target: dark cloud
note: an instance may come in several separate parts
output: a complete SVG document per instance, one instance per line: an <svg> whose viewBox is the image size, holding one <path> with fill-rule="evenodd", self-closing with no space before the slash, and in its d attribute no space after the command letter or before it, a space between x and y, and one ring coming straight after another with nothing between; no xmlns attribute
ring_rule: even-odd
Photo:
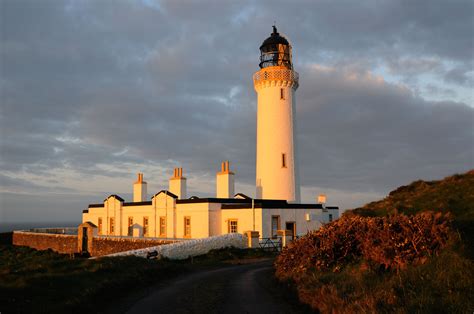
<svg viewBox="0 0 474 314"><path fill-rule="evenodd" d="M444 176L473 167L473 108L457 101L457 86L472 87L473 3L468 1L426 1L344 2L322 1L224 3L220 1L190 2L164 1L1 1L0 6L0 84L1 92L0 131L0 167L5 174L0 180L2 191L9 194L1 206L8 209L8 216L24 217L11 209L26 208L36 190L48 194L44 208L54 203L53 189L93 197L86 180L105 183L109 177L118 182L99 191L129 193L129 173L147 169L153 181L164 185L172 167L184 166L194 193L212 191L213 175L222 160L230 159L244 189L254 181L256 101L251 76L258 69L259 45L269 35L273 21L293 44L296 69L301 74L301 84L297 94L298 135L303 184L307 187L330 190L340 197L347 193L347 204L356 204L355 198L386 193L390 189L413 179ZM380 66L403 78L404 86L390 83L370 73ZM422 90L444 101L427 100L417 95L417 82L424 80L424 76L432 77ZM74 207L90 201L81 196L75 198ZM66 205L67 199L57 195L57 204Z"/></svg>
<svg viewBox="0 0 474 314"><path fill-rule="evenodd" d="M298 112L300 131L300 141L301 161L304 171L303 183L307 185L332 186L358 191L371 189L381 192L417 178L429 178L438 174L467 170L473 166L474 110L464 104L449 102L430 102L416 97L406 88L388 83L370 75L341 70L317 68L301 73L307 83L302 83ZM328 167L320 167L321 163Z"/></svg>

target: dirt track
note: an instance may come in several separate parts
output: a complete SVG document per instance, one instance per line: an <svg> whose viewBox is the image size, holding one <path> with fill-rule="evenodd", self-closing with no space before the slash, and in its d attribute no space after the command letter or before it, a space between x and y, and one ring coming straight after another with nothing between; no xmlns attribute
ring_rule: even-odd
<svg viewBox="0 0 474 314"><path fill-rule="evenodd" d="M127 313L307 313L308 309L288 300L292 298L285 298L285 293L276 285L272 275L272 260L267 260L249 264L224 267L212 270L208 270L184 276L170 283L166 286L161 285L149 290L147 295L135 303L127 306Z"/></svg>

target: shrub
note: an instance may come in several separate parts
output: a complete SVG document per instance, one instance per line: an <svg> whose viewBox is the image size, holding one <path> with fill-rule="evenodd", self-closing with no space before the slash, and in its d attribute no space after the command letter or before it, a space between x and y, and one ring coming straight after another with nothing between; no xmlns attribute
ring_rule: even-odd
<svg viewBox="0 0 474 314"><path fill-rule="evenodd" d="M423 264L429 256L435 254L448 243L453 234L449 227L449 214L425 212L412 216L408 216L401 214L392 215L387 217L362 217L358 216L344 217L322 227L317 231L312 232L294 242L279 255L275 262L276 274L280 279L291 278L296 279L298 275L312 269L337 272L347 265L354 263L362 263L362 266L377 270L398 270L403 269L410 264Z"/></svg>
<svg viewBox="0 0 474 314"><path fill-rule="evenodd" d="M474 269L472 261L456 251L459 237L450 229L451 221L449 214L424 212L413 216L398 214L385 217L373 217L347 216L324 226L320 230L309 233L282 251L275 261L276 275L280 281L289 281L295 284L299 299L321 313L388 312L432 312L440 310L450 312L471 312L474 305Z"/></svg>

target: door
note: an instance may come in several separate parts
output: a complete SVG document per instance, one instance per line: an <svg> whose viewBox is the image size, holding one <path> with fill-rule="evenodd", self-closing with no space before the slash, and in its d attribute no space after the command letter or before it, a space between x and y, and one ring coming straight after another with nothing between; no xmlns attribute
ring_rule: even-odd
<svg viewBox="0 0 474 314"><path fill-rule="evenodd" d="M293 241L295 239L296 235L296 223L294 222L286 222L285 227L286 230L291 230L293 234L292 237Z"/></svg>
<svg viewBox="0 0 474 314"><path fill-rule="evenodd" d="M88 238L87 233L88 235L88 229L87 227L83 227L82 236L82 251L84 252L88 252Z"/></svg>

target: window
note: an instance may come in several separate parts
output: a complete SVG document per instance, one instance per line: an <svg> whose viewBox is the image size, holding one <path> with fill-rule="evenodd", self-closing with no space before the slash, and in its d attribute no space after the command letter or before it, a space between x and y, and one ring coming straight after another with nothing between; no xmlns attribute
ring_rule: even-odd
<svg viewBox="0 0 474 314"><path fill-rule="evenodd" d="M238 231L238 223L237 219L229 219L228 222L228 233L237 233Z"/></svg>
<svg viewBox="0 0 474 314"><path fill-rule="evenodd" d="M149 221L148 217L143 217L143 236L148 236L149 225Z"/></svg>
<svg viewBox="0 0 474 314"><path fill-rule="evenodd" d="M159 222L160 222L159 231L159 235L163 237L166 237L166 217L162 216L161 215Z"/></svg>
<svg viewBox="0 0 474 314"><path fill-rule="evenodd" d="M98 234L101 235L102 233L102 219L100 216L98 219Z"/></svg>
<svg viewBox="0 0 474 314"><path fill-rule="evenodd" d="M277 236L277 230L281 229L280 228L280 216L272 216L271 219L271 236L272 238L276 238Z"/></svg>
<svg viewBox="0 0 474 314"><path fill-rule="evenodd" d="M284 96L284 91L282 87L280 90L280 99L284 100L285 99Z"/></svg>
<svg viewBox="0 0 474 314"><path fill-rule="evenodd" d="M112 235L114 235L114 219L112 216L110 219L109 229L109 233Z"/></svg>
<svg viewBox="0 0 474 314"><path fill-rule="evenodd" d="M286 154L283 153L282 156L282 168L286 168L287 166L286 158Z"/></svg>
<svg viewBox="0 0 474 314"><path fill-rule="evenodd" d="M191 237L191 217L187 216L185 217L184 218L184 237Z"/></svg>
<svg viewBox="0 0 474 314"><path fill-rule="evenodd" d="M128 217L128 236L132 236L133 234L133 217Z"/></svg>
<svg viewBox="0 0 474 314"><path fill-rule="evenodd" d="M333 215L331 214L329 214L329 222L332 222L333 220Z"/></svg>

